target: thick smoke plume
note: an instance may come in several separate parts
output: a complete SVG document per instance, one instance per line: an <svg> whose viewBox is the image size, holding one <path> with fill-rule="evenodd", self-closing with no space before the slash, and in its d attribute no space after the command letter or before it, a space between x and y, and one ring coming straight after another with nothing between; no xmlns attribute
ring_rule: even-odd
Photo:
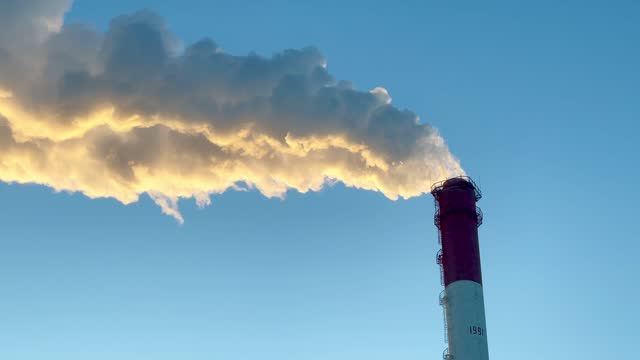
<svg viewBox="0 0 640 360"><path fill-rule="evenodd" d="M431 183L463 172L434 127L420 123L414 113L393 107L384 87L360 92L347 82L337 81L327 72L325 59L316 48L286 50L269 58L254 55L238 56L225 53L210 38L185 46L167 30L161 17L146 11L114 18L105 34L83 24L63 24L64 15L72 3L68 0L0 0L0 181L44 184L60 191L79 191L92 198L111 197L129 204L146 192L165 212L183 222L177 205L180 198L194 198L201 207L210 203L210 196L228 189L255 188L268 197L283 196L290 188L302 192L320 190L325 184L340 181L348 186L380 192L392 199L413 197L428 191Z"/></svg>

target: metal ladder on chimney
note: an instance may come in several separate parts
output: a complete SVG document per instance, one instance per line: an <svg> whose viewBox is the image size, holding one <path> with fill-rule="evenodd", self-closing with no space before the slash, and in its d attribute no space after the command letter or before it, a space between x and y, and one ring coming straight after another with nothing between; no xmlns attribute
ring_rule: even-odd
<svg viewBox="0 0 640 360"><path fill-rule="evenodd" d="M444 340L445 344L448 344L448 333L449 331L447 319L447 303L446 288L441 291L439 295L439 303L443 310L443 316ZM444 256L442 248L440 248L436 256L436 261L439 267L440 271L440 281L443 288L445 284L444 277ZM438 230L438 242L439 246L442 246L442 242L440 224L440 209L436 200L435 204L435 208L434 223ZM449 348L447 347L443 352L443 360L453 360L453 355L449 354Z"/></svg>
<svg viewBox="0 0 640 360"><path fill-rule="evenodd" d="M448 333L449 331L447 319L447 303L446 288L440 292L439 297L439 305L442 306L443 312L443 316L444 340L445 344L448 344ZM443 286L444 283L443 258L442 248L438 252L436 257L437 263L440 267L441 282ZM443 353L443 360L453 360L453 356L449 354L447 347Z"/></svg>
<svg viewBox="0 0 640 360"><path fill-rule="evenodd" d="M439 296L439 303L441 307L442 305L443 311L444 335L444 339L445 343L448 343L448 334L449 330L447 320L447 305L446 290L442 290L442 291Z"/></svg>

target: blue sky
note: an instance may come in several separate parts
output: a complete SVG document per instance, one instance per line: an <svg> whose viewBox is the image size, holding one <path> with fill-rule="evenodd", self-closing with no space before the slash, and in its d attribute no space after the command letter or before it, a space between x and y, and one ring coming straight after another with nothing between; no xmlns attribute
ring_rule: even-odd
<svg viewBox="0 0 640 360"><path fill-rule="evenodd" d="M400 6L391 2L327 1L317 4L288 1L103 1L77 0L66 22L85 21L104 29L112 17L147 7L164 16L171 30L188 44L210 35L227 53L244 54L253 51L268 56L282 49L316 45L328 59L328 69L336 78L350 80L361 90L384 85L399 108L409 108L440 130L449 146L482 189L485 220L480 233L490 359L573 359L634 358L640 314L636 276L640 274L635 207L640 201L637 187L640 62L640 5L632 1L541 1L525 5L508 2L459 2L407 1ZM111 199L91 200L79 194L56 193L42 186L0 184L0 359L16 359L408 359L440 358L444 346L442 316L437 300L441 288L435 258L437 239L432 221L434 201L428 196L394 202L377 193L349 189L339 184L315 194L289 193L285 200L266 198L256 192L229 192L212 198L213 205L201 210L191 201L181 202L185 225L163 215L148 197L127 207Z"/></svg>

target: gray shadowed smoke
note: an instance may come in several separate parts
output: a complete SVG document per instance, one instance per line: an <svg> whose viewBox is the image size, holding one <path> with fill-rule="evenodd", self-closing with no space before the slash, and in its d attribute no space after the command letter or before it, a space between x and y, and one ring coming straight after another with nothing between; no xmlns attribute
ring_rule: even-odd
<svg viewBox="0 0 640 360"><path fill-rule="evenodd" d="M114 18L104 34L84 24L60 24L69 1L0 1L0 18L6 31L0 33L0 89L9 94L0 98L0 140L6 144L0 150L7 176L0 175L2 181L43 183L59 190L81 191L91 197L112 196L126 203L136 200L140 193L149 193L167 213L181 220L177 207L178 197L195 197L199 204L207 204L209 195L244 184L258 189L268 196L282 196L288 189L319 190L325 182L341 181L350 186L379 191L391 198L416 196L428 191L430 183L462 171L435 129L419 122L415 113L393 107L386 91L381 87L368 92L358 91L346 81L336 81L327 71L325 58L316 48L290 49L267 58L252 54L237 57L223 52L213 40L207 38L185 47L167 29L161 17L147 10ZM73 161L81 155L85 166L93 166L104 178L48 162ZM24 155L16 148L29 145L38 155Z"/></svg>

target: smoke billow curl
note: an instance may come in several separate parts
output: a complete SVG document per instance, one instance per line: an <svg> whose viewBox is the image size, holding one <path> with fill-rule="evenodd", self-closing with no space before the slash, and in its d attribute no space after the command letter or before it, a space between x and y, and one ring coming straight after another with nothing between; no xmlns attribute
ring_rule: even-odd
<svg viewBox="0 0 640 360"><path fill-rule="evenodd" d="M254 54L240 57L223 52L214 41L207 38L185 47L168 31L161 18L147 10L114 18L105 34L83 24L64 24L63 19L71 0L5 0L0 3L0 169L0 181L43 184L60 191L79 191L91 198L112 197L126 204L137 201L140 195L146 192L167 214L182 222L177 199L194 198L200 207L210 204L210 196L230 189L255 188L268 197L282 197L290 188L301 192L318 191L326 184L338 181L355 188L377 191L392 199L413 197L427 192L432 182L464 173L435 128L419 122L415 113L395 108L387 91L380 87L367 92L356 90L349 82L337 81L326 70L326 60L316 48L286 50L268 59Z"/></svg>

